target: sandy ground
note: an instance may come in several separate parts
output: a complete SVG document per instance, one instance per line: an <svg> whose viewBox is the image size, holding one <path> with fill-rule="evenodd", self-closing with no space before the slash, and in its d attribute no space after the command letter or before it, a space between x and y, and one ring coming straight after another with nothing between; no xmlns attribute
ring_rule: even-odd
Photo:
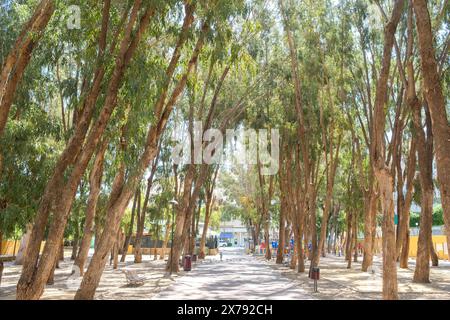
<svg viewBox="0 0 450 320"><path fill-rule="evenodd" d="M134 255L128 255L125 263L119 263L119 267L115 271L108 263L101 279L100 285L96 292L95 298L100 300L107 299L123 300L128 299L138 300L139 299L148 299L163 289L169 286L178 278L184 275L183 270L177 275L168 276L164 269L166 261L162 260L153 261L153 256L143 255L143 263L139 264L134 264ZM66 250L65 255L66 257L65 261L60 263L60 268L55 271L54 285L46 286L42 299L50 300L55 299L61 299L68 300L73 299L82 278L71 275L73 262L68 258L70 255L70 250ZM12 263L8 262L5 267L0 288L0 300L8 300L15 299L16 289L16 285L20 276L21 266L16 266ZM135 287L127 285L126 278L121 269L136 270L139 275L145 278L144 285ZM93 252L89 252L91 257Z"/></svg>
<svg viewBox="0 0 450 320"><path fill-rule="evenodd" d="M301 287L305 288L314 297L318 299L338 300L343 299L347 300L376 299L382 299L382 261L380 256L374 257L373 273L362 272L361 267L362 257L358 258L358 262L352 262L352 268L347 270L347 263L343 257L339 257L332 255L328 255L325 258L321 257L320 264L320 279L318 283L318 292L314 294L312 285L313 281L308 278L309 260L306 264L307 273L299 273L286 266L275 264L274 260L265 262L264 257L259 256L256 259L263 262L270 268L279 272L281 276L286 277L297 283ZM430 272L431 283L427 284L412 283L415 260L409 259L409 269L402 269L398 268L398 282L399 298L403 300L425 299L423 300L438 299L450 300L450 262L439 260L440 265L437 267L431 267Z"/></svg>
<svg viewBox="0 0 450 320"><path fill-rule="evenodd" d="M313 292L313 281L308 278L306 273L298 273L284 265L276 265L274 259L268 262L261 256L253 256L245 255L242 249L223 248L223 261L218 255L193 264L193 270L189 272L181 271L178 275L168 276L164 270L165 263L162 259L154 261L152 256L145 256L142 264L134 264L132 255L128 255L126 263L120 263L118 270L113 270L111 266L107 265L94 299L156 299L268 299L381 299L382 282L381 265L381 257L375 257L373 273L361 273L361 262L352 263L352 268L347 270L344 258L331 255L320 259L321 277L319 281L319 292ZM431 284L413 284L414 260L410 260L410 269L398 269L399 291L401 299L450 299L450 262L440 260L440 266L431 268ZM42 299L72 299L82 278L71 276L72 261L67 258L55 272L55 284L46 288ZM0 290L0 300L15 299L15 288L22 268L6 262ZM133 269L146 279L144 285L137 287L127 286L125 277L120 269Z"/></svg>

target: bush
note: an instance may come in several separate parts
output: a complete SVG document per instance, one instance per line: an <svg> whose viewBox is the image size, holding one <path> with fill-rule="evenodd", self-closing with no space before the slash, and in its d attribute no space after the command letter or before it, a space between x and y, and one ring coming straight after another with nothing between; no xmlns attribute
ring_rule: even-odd
<svg viewBox="0 0 450 320"><path fill-rule="evenodd" d="M441 205L438 205L434 207L433 212L433 226L439 226L444 225L443 214L443 210ZM420 224L420 212L411 212L410 219L410 227L416 227L416 222L419 226Z"/></svg>

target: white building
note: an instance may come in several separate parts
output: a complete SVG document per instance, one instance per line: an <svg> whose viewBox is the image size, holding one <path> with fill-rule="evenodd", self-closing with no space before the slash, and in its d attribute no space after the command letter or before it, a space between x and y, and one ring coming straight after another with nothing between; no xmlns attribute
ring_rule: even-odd
<svg viewBox="0 0 450 320"><path fill-rule="evenodd" d="M220 232L219 239L230 243L234 246L245 246L245 240L251 237L245 225L239 220L232 220L230 221L222 221L220 227Z"/></svg>

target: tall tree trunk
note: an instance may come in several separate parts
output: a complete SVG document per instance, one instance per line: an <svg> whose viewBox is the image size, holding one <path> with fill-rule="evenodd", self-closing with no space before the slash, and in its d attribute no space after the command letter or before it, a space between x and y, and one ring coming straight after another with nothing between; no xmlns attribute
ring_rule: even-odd
<svg viewBox="0 0 450 320"><path fill-rule="evenodd" d="M408 268L409 246L409 232L410 210L411 205L412 201L414 181L416 161L416 139L413 137L411 141L409 157L407 162L406 175L406 193L403 210L399 219L399 242L402 242L397 245L398 250L397 253L399 256L400 264L400 268Z"/></svg>
<svg viewBox="0 0 450 320"><path fill-rule="evenodd" d="M425 106L425 114L427 114L427 134L422 130L421 112L422 106L417 98L410 103L414 107L413 112L414 126L417 139L418 162L419 166L421 191L421 205L420 226L417 251L416 266L413 281L421 283L429 283L430 263L432 240L432 225L433 203L433 180L432 176L433 150L433 140L431 124L431 120Z"/></svg>
<svg viewBox="0 0 450 320"><path fill-rule="evenodd" d="M388 96L387 89L391 60L392 50L394 43L396 29L402 14L404 2L403 0L397 0L394 5L392 16L385 27L384 34L384 43L382 63L376 88L376 94L374 110L374 122L373 135L374 139L373 148L373 168L381 199L381 205L383 217L383 299L398 299L397 274L395 243L394 209L393 188L393 177L391 171L385 164L385 147L384 138L386 117L385 110Z"/></svg>
<svg viewBox="0 0 450 320"><path fill-rule="evenodd" d="M446 108L446 104L442 89L441 81L436 61L430 17L427 6L427 1L423 0L413 0L417 28L419 49L422 72L424 91L428 105L432 123L432 127L436 153L437 175L439 184L447 236L448 240L450 237L450 142L450 128ZM450 243L449 245L449 260L450 258Z"/></svg>

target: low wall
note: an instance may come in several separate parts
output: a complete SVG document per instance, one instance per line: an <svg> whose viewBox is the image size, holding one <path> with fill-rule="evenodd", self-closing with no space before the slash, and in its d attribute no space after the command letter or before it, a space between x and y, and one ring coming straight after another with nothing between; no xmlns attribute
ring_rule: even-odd
<svg viewBox="0 0 450 320"><path fill-rule="evenodd" d="M149 255L154 255L155 251L155 249L153 248L141 248L142 250L142 254ZM206 248L206 250L205 250L207 255L217 255L218 253L218 249L210 249ZM131 255L134 254L134 247L131 245L130 244L127 251L127 255ZM171 251L170 247L169 247L164 250L166 256L170 255L170 251ZM162 254L162 248L157 248L157 254L160 255Z"/></svg>
<svg viewBox="0 0 450 320"><path fill-rule="evenodd" d="M433 235L432 238L433 245L437 254L440 259L444 260L448 260L447 240L445 235ZM418 236L410 236L409 251L409 257L416 257L417 255L418 240ZM375 238L375 249L376 247L375 253L381 253L382 243L382 238ZM361 244L363 244L364 240L360 240Z"/></svg>
<svg viewBox="0 0 450 320"><path fill-rule="evenodd" d="M15 256L19 250L20 246L20 240L3 240L1 244L1 248L0 255L6 255ZM43 249L45 245L45 241L44 240L41 244L40 252L42 253Z"/></svg>
<svg viewBox="0 0 450 320"><path fill-rule="evenodd" d="M149 255L154 255L155 253L155 248L141 248L142 252L142 254ZM134 254L134 247L131 245L128 246L127 254ZM160 248L156 248L157 253L158 255L162 255L163 251L162 250L164 249ZM170 246L169 248L165 248L164 252L166 256L170 254Z"/></svg>

